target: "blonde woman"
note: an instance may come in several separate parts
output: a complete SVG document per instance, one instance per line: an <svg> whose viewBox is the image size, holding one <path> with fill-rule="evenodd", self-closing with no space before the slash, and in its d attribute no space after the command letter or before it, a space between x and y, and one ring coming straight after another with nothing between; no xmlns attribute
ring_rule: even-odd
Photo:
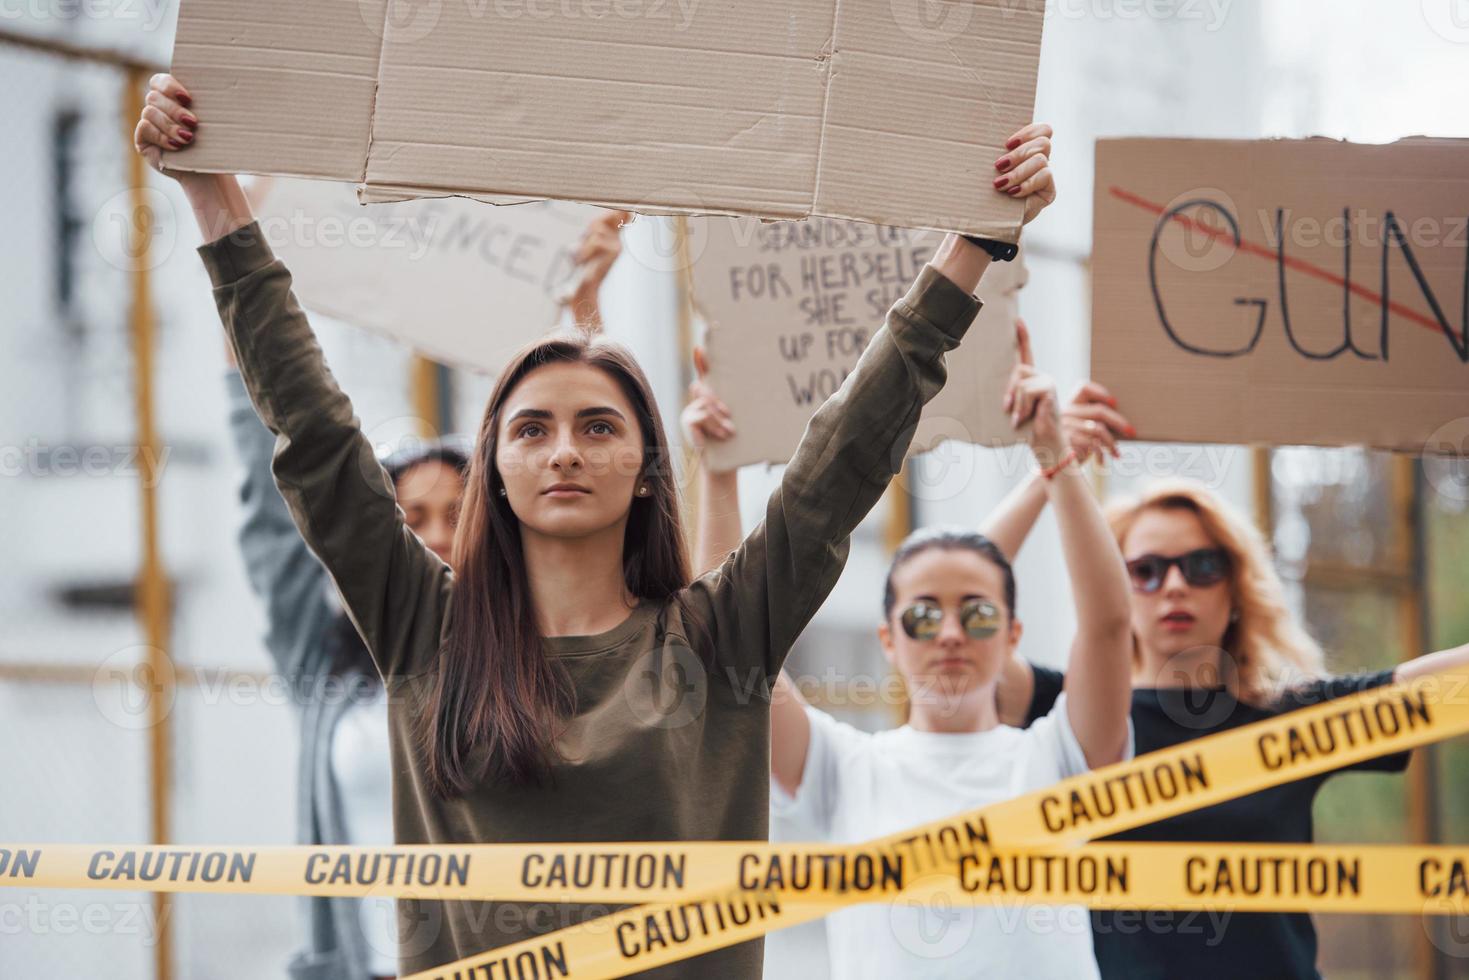
<svg viewBox="0 0 1469 980"><path fill-rule="evenodd" d="M1249 521L1199 483L1176 479L1156 483L1138 498L1115 501L1106 515L1129 572L1132 634L1132 722L1139 755L1375 687L1469 664L1469 645L1423 656L1380 672L1328 677L1321 649L1289 612L1264 539ZM1120 910L1092 913L1095 952L1104 978L1316 978L1316 934L1308 914L1218 913ZM1309 843L1313 838L1312 803L1329 772L1119 834L1117 840ZM1015 659L1008 665L996 695L1002 722L1024 726L1049 714L1065 675ZM1044 487L1024 486L995 515L986 531L1013 558L1046 501ZM1406 752L1348 767L1360 771L1401 771L1409 761Z"/></svg>

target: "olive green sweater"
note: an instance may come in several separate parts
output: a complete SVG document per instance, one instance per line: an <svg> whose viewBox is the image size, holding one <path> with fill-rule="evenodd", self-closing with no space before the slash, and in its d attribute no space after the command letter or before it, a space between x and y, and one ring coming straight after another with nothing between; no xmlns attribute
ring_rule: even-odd
<svg viewBox="0 0 1469 980"><path fill-rule="evenodd" d="M404 844L698 840L764 840L768 834L769 686L793 643L833 588L848 554L848 538L900 468L921 410L945 383L944 352L956 346L978 312L979 302L929 266L894 308L846 382L815 414L759 525L723 564L665 603L643 602L624 623L601 635L546 638L545 655L562 659L575 688L577 711L557 746L560 759L547 786L530 787L487 781L459 799L438 799L426 786L414 745L415 723L430 694L454 600L455 576L407 527L391 486L346 397L335 382L291 289L291 277L252 225L200 249L245 384L262 421L278 436L272 471L303 537L330 573L389 688L395 835ZM399 901L402 971L423 970L602 915L611 909L582 905ZM756 978L761 974L761 943L748 942L641 975L653 977ZM691 649L692 622L703 623L708 648Z"/></svg>

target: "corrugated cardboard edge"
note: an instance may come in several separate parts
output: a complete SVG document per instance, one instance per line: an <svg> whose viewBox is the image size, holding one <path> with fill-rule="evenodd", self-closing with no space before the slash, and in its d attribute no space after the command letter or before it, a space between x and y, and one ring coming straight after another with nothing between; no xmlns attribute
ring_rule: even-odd
<svg viewBox="0 0 1469 980"><path fill-rule="evenodd" d="M384 4L384 27L377 33L378 61L365 150L359 171L357 190L359 204L390 203L422 198L463 197L497 206L543 200L586 204L656 216L716 216L753 217L768 220L800 220L814 216L867 223L892 223L875 214L850 213L845 209L816 212L816 203L819 199L821 168L827 137L826 119L831 99L831 68L837 52L833 49L843 4L857 0L832 0L833 10L832 29L821 55L826 67L823 95L821 138L807 207L787 211L778 208L736 209L679 208L636 201L591 200L553 195L529 197L523 194L504 194L494 191L452 192L408 184L368 184L367 175L374 139L383 60L386 54L389 4ZM921 223L908 226L916 229L976 235L1010 243L1018 243L1023 225L1024 203L1017 201L1011 218L1001 222L974 221L962 228ZM235 173L256 174L262 171L164 166L164 172L191 173ZM338 181L343 178L274 168L269 176ZM189 147L167 157L182 165L188 160Z"/></svg>

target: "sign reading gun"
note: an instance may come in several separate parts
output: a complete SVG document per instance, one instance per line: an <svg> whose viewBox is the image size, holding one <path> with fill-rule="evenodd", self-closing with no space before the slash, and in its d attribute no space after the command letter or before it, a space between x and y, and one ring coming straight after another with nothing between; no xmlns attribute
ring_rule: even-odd
<svg viewBox="0 0 1469 980"><path fill-rule="evenodd" d="M1095 211L1092 373L1118 396L1145 440L1333 445L1358 444L1414 451L1457 452L1459 440L1439 438L1445 428L1469 423L1469 141L1415 139L1379 147L1320 140L1286 141L1115 140L1098 143Z"/></svg>

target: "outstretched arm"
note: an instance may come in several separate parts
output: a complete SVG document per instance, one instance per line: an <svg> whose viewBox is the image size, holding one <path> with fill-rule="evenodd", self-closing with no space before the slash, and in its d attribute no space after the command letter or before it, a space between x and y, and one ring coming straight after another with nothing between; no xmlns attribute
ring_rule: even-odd
<svg viewBox="0 0 1469 980"><path fill-rule="evenodd" d="M1048 499L1056 513L1077 616L1077 629L1065 682L1068 719L1090 766L1097 767L1119 761L1126 753L1130 696L1129 662L1131 641L1127 571L1100 507L1071 448L1064 437L1054 383L1025 363L1017 365L1005 403L1017 425L1030 422L1029 438L1045 481Z"/></svg>
<svg viewBox="0 0 1469 980"><path fill-rule="evenodd" d="M1421 656L1398 665L1394 672L1394 681L1401 682L1448 671L1462 671L1469 672L1469 643L1460 646L1439 651Z"/></svg>
<svg viewBox="0 0 1469 980"><path fill-rule="evenodd" d="M725 441L733 437L736 431L731 411L707 382L708 366L703 348L694 348L694 364L697 376L689 390L689 400L680 417L687 437L699 454L700 504L696 520L695 575L702 575L719 567L728 556L738 548L743 536L740 515L737 470L712 470L702 451L709 443Z"/></svg>
<svg viewBox="0 0 1469 980"><path fill-rule="evenodd" d="M292 294L290 273L273 255L234 176L164 173L177 178L189 199L206 244L199 251L213 283L215 298L241 377L262 422L277 438L272 467L275 480L302 537L330 574L382 675L424 671L435 653L452 578L448 568L408 528L390 480L355 417L351 403L330 374L306 318ZM135 131L135 149L157 168L165 154L194 139L189 94L169 75L153 77L143 113Z"/></svg>

